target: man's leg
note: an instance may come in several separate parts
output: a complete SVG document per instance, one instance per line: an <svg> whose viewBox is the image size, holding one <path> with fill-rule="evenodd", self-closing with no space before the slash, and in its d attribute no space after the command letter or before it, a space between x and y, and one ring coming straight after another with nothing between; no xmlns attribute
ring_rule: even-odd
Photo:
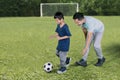
<svg viewBox="0 0 120 80"><path fill-rule="evenodd" d="M76 64L81 66L86 67L87 65L87 59L89 52L90 47L94 38L93 34L94 35L93 33L89 46L89 47L82 58L79 62L76 62ZM86 41L87 43L87 38ZM86 47L86 42L85 45Z"/></svg>
<svg viewBox="0 0 120 80"><path fill-rule="evenodd" d="M103 57L101 45L101 41L103 34L104 33L100 32L95 34L94 44L94 48L99 59L102 59Z"/></svg>
<svg viewBox="0 0 120 80"><path fill-rule="evenodd" d="M101 45L101 41L103 34L103 32L98 32L100 33L96 33L95 36L94 44L94 48L96 52L96 54L98 57L98 62L94 65L97 66L103 66L101 65L105 62L105 58L103 57Z"/></svg>

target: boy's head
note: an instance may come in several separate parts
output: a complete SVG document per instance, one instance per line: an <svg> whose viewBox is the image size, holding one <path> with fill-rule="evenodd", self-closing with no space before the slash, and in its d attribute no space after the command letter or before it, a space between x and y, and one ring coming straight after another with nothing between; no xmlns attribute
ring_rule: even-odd
<svg viewBox="0 0 120 80"><path fill-rule="evenodd" d="M84 17L83 13L77 12L73 15L74 22L78 25L82 25L85 21L84 22Z"/></svg>
<svg viewBox="0 0 120 80"><path fill-rule="evenodd" d="M57 24L59 24L64 21L64 16L62 12L56 12L54 16L55 21L56 19Z"/></svg>

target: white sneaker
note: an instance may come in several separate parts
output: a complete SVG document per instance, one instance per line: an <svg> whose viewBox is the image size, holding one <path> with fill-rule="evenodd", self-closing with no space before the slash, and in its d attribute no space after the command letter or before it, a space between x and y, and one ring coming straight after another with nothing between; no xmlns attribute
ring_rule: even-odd
<svg viewBox="0 0 120 80"><path fill-rule="evenodd" d="M62 67L56 72L59 74L65 73L66 71L66 67Z"/></svg>

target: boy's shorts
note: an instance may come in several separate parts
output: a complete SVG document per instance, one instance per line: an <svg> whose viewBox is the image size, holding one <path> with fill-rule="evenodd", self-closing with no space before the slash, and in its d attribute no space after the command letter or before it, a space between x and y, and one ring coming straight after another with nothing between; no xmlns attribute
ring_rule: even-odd
<svg viewBox="0 0 120 80"><path fill-rule="evenodd" d="M66 63L67 51L60 51L56 50L56 54L60 59L60 65L61 67L65 67L66 65Z"/></svg>
<svg viewBox="0 0 120 80"><path fill-rule="evenodd" d="M64 54L67 55L68 51L60 51L56 50L56 54L59 58L60 54Z"/></svg>

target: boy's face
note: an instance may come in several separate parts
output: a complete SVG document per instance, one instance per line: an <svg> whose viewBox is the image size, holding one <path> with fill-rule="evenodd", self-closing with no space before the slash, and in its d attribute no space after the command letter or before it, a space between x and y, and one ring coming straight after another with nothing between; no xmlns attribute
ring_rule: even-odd
<svg viewBox="0 0 120 80"><path fill-rule="evenodd" d="M62 20L61 18L61 20L57 18L55 20L57 24L61 24Z"/></svg>
<svg viewBox="0 0 120 80"><path fill-rule="evenodd" d="M79 26L83 24L85 22L82 20L74 19L75 24L77 24Z"/></svg>

